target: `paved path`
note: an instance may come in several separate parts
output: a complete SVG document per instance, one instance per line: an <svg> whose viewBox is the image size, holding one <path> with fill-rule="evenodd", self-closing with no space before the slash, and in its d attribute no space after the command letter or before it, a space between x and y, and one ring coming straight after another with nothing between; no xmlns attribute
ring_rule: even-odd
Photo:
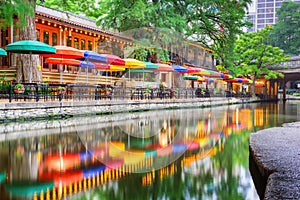
<svg viewBox="0 0 300 200"><path fill-rule="evenodd" d="M267 129L251 134L250 139L250 170L258 193L261 199L270 200L300 199L300 126L300 122L293 123L285 124L281 127Z"/></svg>

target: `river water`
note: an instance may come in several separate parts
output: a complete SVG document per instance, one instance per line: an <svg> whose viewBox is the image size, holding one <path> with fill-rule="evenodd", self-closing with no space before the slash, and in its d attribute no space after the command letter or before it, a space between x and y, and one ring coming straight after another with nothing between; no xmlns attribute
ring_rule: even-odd
<svg viewBox="0 0 300 200"><path fill-rule="evenodd" d="M0 199L109 199L240 199L259 200L249 170L249 137L252 132L271 127L278 126L288 122L300 121L300 102L289 102L285 104L244 104L224 106L210 108L167 110L98 116L81 117L58 120L30 122L23 122L6 124L7 127L26 127L27 131L7 131L5 137L1 137L0 148ZM38 127L50 127L45 130Z"/></svg>

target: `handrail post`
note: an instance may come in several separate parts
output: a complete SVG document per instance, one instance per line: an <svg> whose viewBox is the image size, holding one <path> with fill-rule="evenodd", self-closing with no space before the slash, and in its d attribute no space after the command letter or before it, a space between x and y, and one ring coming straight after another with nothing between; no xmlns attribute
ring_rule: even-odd
<svg viewBox="0 0 300 200"><path fill-rule="evenodd" d="M10 83L9 88L9 101L11 104L12 100L12 83Z"/></svg>
<svg viewBox="0 0 300 200"><path fill-rule="evenodd" d="M35 90L36 102L40 101L39 100L39 88L37 83L35 86Z"/></svg>

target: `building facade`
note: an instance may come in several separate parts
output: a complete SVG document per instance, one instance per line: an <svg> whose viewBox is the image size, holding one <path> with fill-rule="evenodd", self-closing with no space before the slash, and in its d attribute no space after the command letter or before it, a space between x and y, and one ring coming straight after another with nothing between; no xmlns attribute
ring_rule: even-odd
<svg viewBox="0 0 300 200"><path fill-rule="evenodd" d="M264 28L269 25L275 24L277 21L276 11L280 8L281 4L284 0L254 0L253 3L249 9L248 21L254 24L253 25L252 27L247 28L247 32L256 32L256 31ZM300 0L292 0L290 1L299 2L300 4Z"/></svg>

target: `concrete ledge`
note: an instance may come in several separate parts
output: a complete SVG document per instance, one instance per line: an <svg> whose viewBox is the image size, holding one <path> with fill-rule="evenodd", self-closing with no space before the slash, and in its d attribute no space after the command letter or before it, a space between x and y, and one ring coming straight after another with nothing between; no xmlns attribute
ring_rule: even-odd
<svg viewBox="0 0 300 200"><path fill-rule="evenodd" d="M250 171L259 196L262 199L270 200L283 199L300 199L300 151L299 147L300 141L300 122L294 122L296 123L284 124L284 127L279 127L267 129L251 134L250 139L250 156L249 161Z"/></svg>

